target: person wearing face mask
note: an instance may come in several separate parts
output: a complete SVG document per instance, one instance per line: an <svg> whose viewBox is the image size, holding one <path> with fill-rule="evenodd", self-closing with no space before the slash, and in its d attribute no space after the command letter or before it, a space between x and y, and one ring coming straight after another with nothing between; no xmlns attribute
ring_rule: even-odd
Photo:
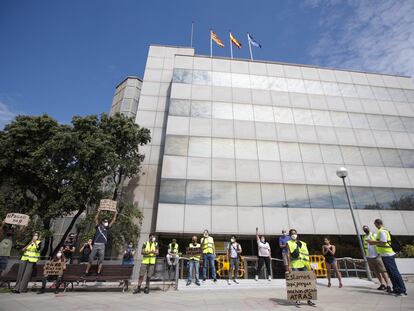
<svg viewBox="0 0 414 311"><path fill-rule="evenodd" d="M372 233L367 225L364 225L362 228L365 234L362 237L365 254L370 268L374 273L377 277L381 285L376 289L380 290L384 290L390 293L391 291L391 282L388 275L385 267L381 257L377 252L375 245L368 244L368 241L375 241L376 237L375 233Z"/></svg>
<svg viewBox="0 0 414 311"><path fill-rule="evenodd" d="M203 237L201 240L201 244L203 256L203 281L205 281L207 277L207 270L208 265L210 266L211 274L212 277L214 282L217 282L215 266L215 247L214 240L210 235L209 237L209 233L207 229L205 229L203 233Z"/></svg>
<svg viewBox="0 0 414 311"><path fill-rule="evenodd" d="M188 276L186 285L189 286L192 282L193 278L193 274L194 272L195 284L198 286L200 286L199 276L200 256L201 255L197 255L193 254L189 258L187 266L188 272ZM193 251L200 250L200 254L201 252L201 246L197 241L197 236L193 236L188 248Z"/></svg>
<svg viewBox="0 0 414 311"><path fill-rule="evenodd" d="M80 263L82 264L87 263L89 262L89 258L93 247L92 245L93 241L92 239L88 239L88 240L80 249L80 255L81 253L80 259Z"/></svg>
<svg viewBox="0 0 414 311"><path fill-rule="evenodd" d="M267 242L266 241L264 236L259 236L258 228L256 228L256 236L258 248L258 263L256 271L255 280L258 281L259 277L259 275L264 264L266 267L266 269L268 277L268 281L272 281L270 280L272 279L270 266L271 260L271 249L269 243Z"/></svg>
<svg viewBox="0 0 414 311"><path fill-rule="evenodd" d="M24 252L21 258L21 263L19 267L18 274L15 286L12 292L18 294L22 292L27 292L27 287L31 277L32 271L34 266L38 261L40 257L41 242L39 233L35 232L30 242L22 249Z"/></svg>
<svg viewBox="0 0 414 311"><path fill-rule="evenodd" d="M327 269L328 287L331 287L331 268L333 268L337 277L339 281L339 288L341 288L342 287L341 274L338 269L338 266L337 266L335 254L336 254L336 249L335 245L331 244L329 239L325 237L324 241L324 245L322 247L322 252L325 258Z"/></svg>
<svg viewBox="0 0 414 311"><path fill-rule="evenodd" d="M172 239L172 242L168 244L168 252L166 256L166 258L168 266L168 269L171 273L171 270L174 270L178 264L179 260L179 246L176 239Z"/></svg>
<svg viewBox="0 0 414 311"><path fill-rule="evenodd" d="M291 238L287 243L288 248L289 252L289 260L290 264L289 271L309 271L311 270L309 262L309 254L306 243L298 239L297 231L294 229L289 229L289 235ZM315 303L308 299L307 303L311 306L315 306ZM296 305L300 305L300 301L296 301Z"/></svg>
<svg viewBox="0 0 414 311"><path fill-rule="evenodd" d="M44 294L45 292L46 285L48 281L56 281L54 294L58 294L59 293L59 289L62 282L63 271L66 269L66 259L63 253L63 247L62 249L58 251L54 258L51 261L51 263L61 263L63 269L56 275L48 275L45 269L44 271L44 275L42 279L42 285L41 289L36 293L38 294Z"/></svg>
<svg viewBox="0 0 414 311"><path fill-rule="evenodd" d="M2 273L2 272L6 270L10 256L11 251L13 243L13 237L14 231L13 229L10 225L7 230L4 230L5 232L4 237L3 235L4 221L0 222L0 234L3 238L0 242L0 277Z"/></svg>
<svg viewBox="0 0 414 311"><path fill-rule="evenodd" d="M149 240L143 244L141 253L143 257L140 269L138 284L137 288L134 290L133 294L137 294L141 292L141 286L145 276L146 276L146 286L144 290L144 294L148 294L150 289L150 280L154 273L156 261L156 257L159 253L158 243L156 241L155 236L152 232L149 236Z"/></svg>
<svg viewBox="0 0 414 311"><path fill-rule="evenodd" d="M239 268L239 258L242 252L242 249L240 244L236 242L236 237L232 235L227 252L227 256L229 260L230 265L229 266L229 272L228 285L232 284L231 283L232 276L234 270L234 274L233 281L237 284L239 284L239 281L237 280Z"/></svg>
<svg viewBox="0 0 414 311"><path fill-rule="evenodd" d="M122 263L122 265L134 265L134 257L135 251L134 246L132 241L131 240L128 244L127 248L124 251Z"/></svg>
<svg viewBox="0 0 414 311"><path fill-rule="evenodd" d="M89 261L86 268L85 276L89 275L90 268L96 256L98 263L98 268L97 275L99 276L101 273L105 252L105 247L108 241L108 237L110 228L116 220L117 215L116 211L115 213L110 223L109 223L107 219L103 219L100 224L98 220L99 218L100 211L98 211L95 217L95 223L96 225L95 230L95 234L93 240L93 245L91 253L89 257Z"/></svg>
<svg viewBox="0 0 414 311"><path fill-rule="evenodd" d="M285 271L289 271L289 256L288 252L287 243L290 239L290 237L287 233L285 229L283 229L282 232L282 236L279 237L279 246L281 250L282 254L283 263L285 268Z"/></svg>
<svg viewBox="0 0 414 311"><path fill-rule="evenodd" d="M73 255L75 251L75 235L74 233L70 233L68 236L68 239L64 242L63 247L63 252L64 256L69 264L72 263Z"/></svg>

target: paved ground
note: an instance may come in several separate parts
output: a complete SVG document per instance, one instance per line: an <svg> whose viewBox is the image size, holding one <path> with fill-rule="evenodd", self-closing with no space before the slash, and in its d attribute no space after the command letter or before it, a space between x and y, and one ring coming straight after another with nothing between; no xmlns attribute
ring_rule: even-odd
<svg viewBox="0 0 414 311"><path fill-rule="evenodd" d="M234 285L228 286L223 280L215 286L208 282L203 286L187 288L184 290L163 292L154 290L149 295L141 294L135 295L113 291L109 292L79 291L56 295L50 292L40 296L32 293L18 295L7 293L0 294L0 310L8 311L12 310L21 311L37 310L46 311L50 310L61 311L80 310L84 311L97 310L189 310L284 310L297 310L298 308L287 303L286 299L286 291L283 285L284 280L272 280L271 285L262 280L256 289L246 289L247 284ZM414 310L414 283L407 283L409 296L399 297L392 296L376 290L377 284L355 279L345 279L343 288L339 289L334 281L332 288L326 288L326 280L318 281L318 294L317 307L301 306L301 310L325 310L329 311L344 310L350 311L355 310L367 311L372 310L378 311L383 310Z"/></svg>

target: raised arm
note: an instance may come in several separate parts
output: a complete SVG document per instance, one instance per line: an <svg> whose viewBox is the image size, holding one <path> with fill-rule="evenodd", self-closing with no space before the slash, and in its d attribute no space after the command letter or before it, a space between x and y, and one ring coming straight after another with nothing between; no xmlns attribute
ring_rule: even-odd
<svg viewBox="0 0 414 311"><path fill-rule="evenodd" d="M258 227L256 227L256 238L258 242L260 240L259 236Z"/></svg>
<svg viewBox="0 0 414 311"><path fill-rule="evenodd" d="M100 210L98 210L98 213L97 211L94 221L95 219L95 225L98 225L99 224L99 220Z"/></svg>

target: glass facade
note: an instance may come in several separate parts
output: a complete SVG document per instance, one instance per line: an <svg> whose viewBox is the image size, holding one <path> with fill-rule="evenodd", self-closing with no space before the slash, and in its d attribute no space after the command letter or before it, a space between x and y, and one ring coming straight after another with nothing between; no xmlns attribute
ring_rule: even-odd
<svg viewBox="0 0 414 311"><path fill-rule="evenodd" d="M156 232L194 232L194 224L200 224L199 219L205 219L205 227L218 233L226 233L229 220L237 222L237 234L253 234L257 225L269 234L278 234L280 229L299 226L302 233L353 233L352 225L342 224L341 219L347 213L348 206L342 182L336 175L336 169L341 166L348 167L351 199L358 213L358 221L372 223L374 218L389 219L391 231L414 235L408 224L398 227L393 219L414 220L414 85L410 78L285 64L224 59L189 55L174 55L164 120L165 131L160 182ZM321 215L329 222L338 224L337 232L314 225ZM153 82L144 80L143 88L148 84L151 89ZM311 215L307 222L299 215ZM155 98L157 93L155 89L150 92Z"/></svg>

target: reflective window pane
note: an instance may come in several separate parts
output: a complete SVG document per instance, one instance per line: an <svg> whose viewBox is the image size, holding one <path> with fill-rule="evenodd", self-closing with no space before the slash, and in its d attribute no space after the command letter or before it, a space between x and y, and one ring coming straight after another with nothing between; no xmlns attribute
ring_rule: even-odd
<svg viewBox="0 0 414 311"><path fill-rule="evenodd" d="M368 121L364 114L349 113L349 117L351 121L353 128L357 128L368 129L370 128L369 125Z"/></svg>
<svg viewBox="0 0 414 311"><path fill-rule="evenodd" d="M313 125L313 121L311 112L310 110L300 109L293 109L293 113L295 122L296 124Z"/></svg>
<svg viewBox="0 0 414 311"><path fill-rule="evenodd" d="M164 151L166 155L177 155L186 156L188 151L188 136L167 135L166 137L165 144L165 151Z"/></svg>
<svg viewBox="0 0 414 311"><path fill-rule="evenodd" d="M191 70L183 69L179 69L175 68L173 72L173 82L180 83L184 83L191 84L192 80L192 72Z"/></svg>
<svg viewBox="0 0 414 311"><path fill-rule="evenodd" d="M284 78L274 77L268 77L269 86L271 90L284 92L288 91L287 83L285 79Z"/></svg>
<svg viewBox="0 0 414 311"><path fill-rule="evenodd" d="M414 118L407 117L403 117L401 118L403 123L406 130L410 132L414 132Z"/></svg>
<svg viewBox="0 0 414 311"><path fill-rule="evenodd" d="M400 149L399 152L400 158L402 161L404 167L409 168L414 168L414 150L408 150Z"/></svg>
<svg viewBox="0 0 414 311"><path fill-rule="evenodd" d="M250 78L251 88L256 89L269 89L269 87L268 78L264 76L250 75Z"/></svg>
<svg viewBox="0 0 414 311"><path fill-rule="evenodd" d="M332 122L333 126L338 127L343 127L347 128L351 127L351 124L349 118L348 113L344 112L339 112L331 111L330 113L332 120Z"/></svg>
<svg viewBox="0 0 414 311"><path fill-rule="evenodd" d="M237 183L237 197L238 205L241 206L262 206L260 184L258 183Z"/></svg>
<svg viewBox="0 0 414 311"><path fill-rule="evenodd" d="M329 188L328 186L318 186L308 185L308 190L310 201L311 207L314 208L332 208L333 206L332 200Z"/></svg>
<svg viewBox="0 0 414 311"><path fill-rule="evenodd" d="M374 195L377 203L377 208L380 209L390 209L391 207L391 203L395 201L395 196L394 191L390 188L373 188Z"/></svg>
<svg viewBox="0 0 414 311"><path fill-rule="evenodd" d="M370 166L383 166L383 163L379 152L377 148L367 148L361 147L360 149L365 165Z"/></svg>
<svg viewBox="0 0 414 311"><path fill-rule="evenodd" d="M394 201L390 204L390 208L400 210L414 210L414 193L413 189L394 189L394 192L396 197L396 201Z"/></svg>
<svg viewBox="0 0 414 311"><path fill-rule="evenodd" d="M232 73L231 75L232 79L232 87L245 88L250 88L250 82L249 75L241 74L236 74Z"/></svg>
<svg viewBox="0 0 414 311"><path fill-rule="evenodd" d="M316 163L323 163L322 158L322 157L319 145L313 144L300 144L300 148L303 161L303 162Z"/></svg>
<svg viewBox="0 0 414 311"><path fill-rule="evenodd" d="M237 205L236 196L236 183L232 182L219 182L213 181L212 184L212 204L215 205L230 205L235 206Z"/></svg>
<svg viewBox="0 0 414 311"><path fill-rule="evenodd" d="M264 206L270 206L281 207L286 206L285 194L283 185L281 184L268 184L262 183L261 186L263 205Z"/></svg>
<svg viewBox="0 0 414 311"><path fill-rule="evenodd" d="M334 207L334 208L339 209L349 208L349 206L344 188L345 187L339 186L330 186L330 190Z"/></svg>
<svg viewBox="0 0 414 311"><path fill-rule="evenodd" d="M194 117L207 118L211 118L211 102L205 101L192 101L191 106L191 116Z"/></svg>
<svg viewBox="0 0 414 311"><path fill-rule="evenodd" d="M309 208L310 204L307 189L305 185L299 185L285 184L286 202L287 200L288 207L293 208Z"/></svg>
<svg viewBox="0 0 414 311"><path fill-rule="evenodd" d="M342 164L343 162L341 151L339 147L340 146L332 145L320 145L323 159L324 163L335 164Z"/></svg>
<svg viewBox="0 0 414 311"><path fill-rule="evenodd" d="M404 131L405 129L400 117L388 116L386 116L384 117L389 130L394 131Z"/></svg>
<svg viewBox="0 0 414 311"><path fill-rule="evenodd" d="M240 140L236 139L235 142L236 159L257 159L257 150L256 141L252 140Z"/></svg>
<svg viewBox="0 0 414 311"><path fill-rule="evenodd" d="M344 161L345 164L358 165L362 165L364 164L363 161L360 151L358 147L348 146L341 146L342 154Z"/></svg>
<svg viewBox="0 0 414 311"><path fill-rule="evenodd" d="M217 86L230 87L231 87L231 75L230 73L218 72L212 72L212 77L213 85Z"/></svg>
<svg viewBox="0 0 414 311"><path fill-rule="evenodd" d="M171 99L169 107L169 115L178 116L189 116L190 114L190 101L188 100Z"/></svg>
<svg viewBox="0 0 414 311"><path fill-rule="evenodd" d="M291 108L279 107L275 107L273 108L274 112L275 122L280 123L287 123L291 124L294 123L293 113Z"/></svg>
<svg viewBox="0 0 414 311"><path fill-rule="evenodd" d="M195 70L193 72L193 84L204 85L211 85L212 80L211 77L211 72L207 71L203 71Z"/></svg>
<svg viewBox="0 0 414 311"><path fill-rule="evenodd" d="M397 150L393 149L387 149L381 148L379 149L384 165L388 167L403 167L401 161L400 157Z"/></svg>
<svg viewBox="0 0 414 311"><path fill-rule="evenodd" d="M186 180L170 179L161 179L160 191L160 195L159 202L162 203L172 203L183 204L185 200L185 194Z"/></svg>
<svg viewBox="0 0 414 311"><path fill-rule="evenodd" d="M189 180L187 181L186 194L186 204L190 204L207 205L211 204L211 181L207 181Z"/></svg>
<svg viewBox="0 0 414 311"><path fill-rule="evenodd" d="M387 127L383 116L379 115L375 115L369 114L366 116L368 120L370 128L376 130L387 130Z"/></svg>
<svg viewBox="0 0 414 311"><path fill-rule="evenodd" d="M350 187L352 196L353 203L355 208L364 209L376 209L377 207L375 198L372 189L368 187Z"/></svg>
<svg viewBox="0 0 414 311"><path fill-rule="evenodd" d="M286 161L301 162L301 158L299 146L297 143L295 143L279 142L279 146L280 154L281 161Z"/></svg>
<svg viewBox="0 0 414 311"><path fill-rule="evenodd" d="M233 110L232 105L231 103L217 102L213 102L212 107L212 117L218 119L233 119Z"/></svg>

